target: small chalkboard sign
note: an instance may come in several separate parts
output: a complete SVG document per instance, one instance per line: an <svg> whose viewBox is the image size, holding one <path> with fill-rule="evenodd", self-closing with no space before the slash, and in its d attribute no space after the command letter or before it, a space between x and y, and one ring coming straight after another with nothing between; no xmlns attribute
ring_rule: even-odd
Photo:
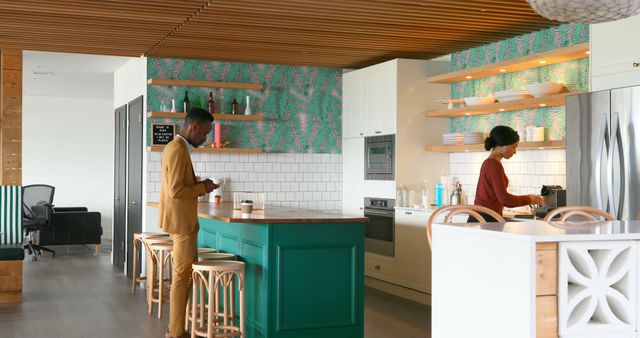
<svg viewBox="0 0 640 338"><path fill-rule="evenodd" d="M172 141L175 135L175 126L172 124L152 123L152 145L165 145Z"/></svg>

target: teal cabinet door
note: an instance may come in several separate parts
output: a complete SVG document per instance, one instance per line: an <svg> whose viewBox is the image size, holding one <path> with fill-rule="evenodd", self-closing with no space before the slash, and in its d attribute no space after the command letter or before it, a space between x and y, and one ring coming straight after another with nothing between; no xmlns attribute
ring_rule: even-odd
<svg viewBox="0 0 640 338"><path fill-rule="evenodd" d="M328 337L337 338L363 338L364 331L364 223L315 223L281 224L230 223L201 218L198 244L202 247L210 247L235 254L246 263L245 280L245 311L247 338L269 337L286 338Z"/></svg>

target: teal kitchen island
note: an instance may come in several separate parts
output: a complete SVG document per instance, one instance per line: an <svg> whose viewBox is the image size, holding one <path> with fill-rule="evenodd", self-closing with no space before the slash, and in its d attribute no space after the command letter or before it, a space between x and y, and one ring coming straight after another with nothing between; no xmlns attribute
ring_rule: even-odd
<svg viewBox="0 0 640 338"><path fill-rule="evenodd" d="M366 218L335 213L327 213L267 206L265 210L254 211L249 218L244 218L239 210L234 210L232 203L200 203L198 208L200 227L198 242L199 247L208 247L235 254L246 264L245 281L245 311L247 338L270 337L303 338L307 337L364 338L364 223ZM157 207L158 203L148 203L153 207Z"/></svg>

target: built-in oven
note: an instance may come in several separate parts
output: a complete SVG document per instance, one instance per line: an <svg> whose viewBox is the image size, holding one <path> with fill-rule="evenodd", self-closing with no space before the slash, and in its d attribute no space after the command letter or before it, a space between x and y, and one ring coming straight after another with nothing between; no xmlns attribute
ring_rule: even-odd
<svg viewBox="0 0 640 338"><path fill-rule="evenodd" d="M373 198L365 197L364 202L364 216L369 219L365 226L365 250L372 253L394 257L395 255L395 244L394 209L395 199Z"/></svg>
<svg viewBox="0 0 640 338"><path fill-rule="evenodd" d="M395 174L394 156L395 146L395 135L384 135L380 136L365 137L365 152L364 156L365 178L367 180L395 180Z"/></svg>

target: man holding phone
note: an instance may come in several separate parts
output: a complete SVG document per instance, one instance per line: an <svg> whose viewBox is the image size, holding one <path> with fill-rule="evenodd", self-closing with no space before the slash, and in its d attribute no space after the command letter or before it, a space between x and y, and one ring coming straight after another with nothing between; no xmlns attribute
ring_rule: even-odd
<svg viewBox="0 0 640 338"><path fill-rule="evenodd" d="M176 136L163 150L161 165L161 187L159 211L159 227L168 233L173 241L172 280L170 295L169 327L166 337L189 337L185 329L185 317L186 305L190 294L192 263L197 261L197 235L199 228L197 213L198 196L208 193L219 187L209 179L197 181L193 168L190 155L193 148L198 146L205 142L210 131L214 117L202 108L192 108L188 112Z"/></svg>

